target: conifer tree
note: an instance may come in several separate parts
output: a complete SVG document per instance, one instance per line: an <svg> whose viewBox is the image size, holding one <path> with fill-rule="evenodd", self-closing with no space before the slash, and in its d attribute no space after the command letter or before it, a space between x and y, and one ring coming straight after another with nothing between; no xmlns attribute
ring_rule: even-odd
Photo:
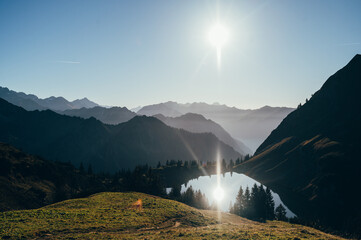
<svg viewBox="0 0 361 240"><path fill-rule="evenodd" d="M259 188L259 214L258 219L263 220L265 220L267 216L267 212L266 199L267 198L265 190L262 184Z"/></svg>
<svg viewBox="0 0 361 240"><path fill-rule="evenodd" d="M273 220L275 217L274 211L275 205L273 197L270 189L267 186L266 191L266 219Z"/></svg>
<svg viewBox="0 0 361 240"><path fill-rule="evenodd" d="M195 200L194 195L195 195L192 186L191 186L184 192L186 193L182 194L182 199L185 204L192 206L194 206L194 198Z"/></svg>
<svg viewBox="0 0 361 240"><path fill-rule="evenodd" d="M243 216L244 204L244 196L242 187L241 186L237 195L233 210L236 215Z"/></svg>
<svg viewBox="0 0 361 240"><path fill-rule="evenodd" d="M279 204L279 205L275 210L275 216L277 220L282 221L286 221L287 219L286 215L286 211L285 207L281 204Z"/></svg>
<svg viewBox="0 0 361 240"><path fill-rule="evenodd" d="M247 186L243 196L243 201L244 205L243 214L242 216L248 218L250 218L251 213L250 208L251 210L251 194L248 186Z"/></svg>
<svg viewBox="0 0 361 240"><path fill-rule="evenodd" d="M170 197L175 200L180 200L181 194L181 186L177 185L173 187L172 188L169 194Z"/></svg>
<svg viewBox="0 0 361 240"><path fill-rule="evenodd" d="M194 197L194 201L193 199L194 204L194 208L195 207L199 209L203 209L203 198L202 194L200 190L199 190L195 192Z"/></svg>
<svg viewBox="0 0 361 240"><path fill-rule="evenodd" d="M206 195L202 193L202 200L201 201L202 205L202 209L209 209L210 206L209 205L208 199L207 199Z"/></svg>
<svg viewBox="0 0 361 240"><path fill-rule="evenodd" d="M247 185L245 192L241 186L237 195L235 203L230 207L230 211L235 214L244 217L251 219L258 220L264 220L268 219L273 220L274 218L274 202L272 194L269 188L264 189L263 185L258 186L257 184L254 184L250 192Z"/></svg>
<svg viewBox="0 0 361 240"><path fill-rule="evenodd" d="M149 183L146 185L148 185L147 190L150 194L159 196L164 195L164 188L163 188L159 177L157 176L153 176L155 177L149 178Z"/></svg>
<svg viewBox="0 0 361 240"><path fill-rule="evenodd" d="M255 183L252 188L251 191L251 196L249 210L249 218L254 219L258 219L259 211L259 207L258 209L259 203L259 192L257 184Z"/></svg>

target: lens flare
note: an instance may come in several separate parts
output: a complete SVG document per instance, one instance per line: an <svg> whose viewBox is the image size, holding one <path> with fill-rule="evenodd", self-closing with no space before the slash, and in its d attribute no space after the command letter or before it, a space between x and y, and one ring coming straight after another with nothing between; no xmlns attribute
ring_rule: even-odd
<svg viewBox="0 0 361 240"><path fill-rule="evenodd" d="M216 187L213 193L213 195L214 199L218 202L222 201L224 197L224 191L221 187L217 186L219 187Z"/></svg>

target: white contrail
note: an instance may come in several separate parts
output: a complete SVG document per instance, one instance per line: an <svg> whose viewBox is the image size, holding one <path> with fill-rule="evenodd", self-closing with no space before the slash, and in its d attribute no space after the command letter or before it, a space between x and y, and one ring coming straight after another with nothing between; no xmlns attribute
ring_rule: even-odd
<svg viewBox="0 0 361 240"><path fill-rule="evenodd" d="M76 61L65 61L62 60L58 61L55 62L59 63L72 64L80 64L80 62Z"/></svg>

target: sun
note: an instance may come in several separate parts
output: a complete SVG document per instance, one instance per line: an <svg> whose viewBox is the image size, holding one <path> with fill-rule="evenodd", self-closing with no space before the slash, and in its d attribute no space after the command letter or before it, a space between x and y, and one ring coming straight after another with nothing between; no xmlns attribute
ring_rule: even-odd
<svg viewBox="0 0 361 240"><path fill-rule="evenodd" d="M218 70L222 69L221 68L221 60L222 50L223 46L227 43L229 37L229 33L227 28L223 25L218 22L218 23L211 27L208 35L208 39L211 44L212 45L216 48L217 62Z"/></svg>
<svg viewBox="0 0 361 240"><path fill-rule="evenodd" d="M212 27L209 32L208 38L209 38L210 43L218 49L222 48L224 45L228 40L229 34L227 28L219 23L218 23Z"/></svg>
<svg viewBox="0 0 361 240"><path fill-rule="evenodd" d="M224 196L224 190L219 186L214 190L213 195L214 199L219 202L223 200Z"/></svg>

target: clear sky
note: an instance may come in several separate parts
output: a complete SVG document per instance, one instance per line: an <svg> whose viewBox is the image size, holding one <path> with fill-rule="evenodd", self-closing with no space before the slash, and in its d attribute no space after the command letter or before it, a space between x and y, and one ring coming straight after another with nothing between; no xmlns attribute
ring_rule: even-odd
<svg viewBox="0 0 361 240"><path fill-rule="evenodd" d="M7 87L13 90L36 94L40 97L63 96L69 100L86 97L100 104L133 107L172 100L182 103L200 101L210 103L217 102L242 108L256 108L266 105L295 107L318 90L329 76L342 67L356 54L361 52L361 0L321 1L308 0L290 1L286 0L264 1L259 0L247 1L186 1L145 1L109 1L73 0L56 1L0 0L0 86ZM217 14L221 23L229 29L229 39L222 49L222 68L217 68L216 50L207 39L208 31L217 20Z"/></svg>

